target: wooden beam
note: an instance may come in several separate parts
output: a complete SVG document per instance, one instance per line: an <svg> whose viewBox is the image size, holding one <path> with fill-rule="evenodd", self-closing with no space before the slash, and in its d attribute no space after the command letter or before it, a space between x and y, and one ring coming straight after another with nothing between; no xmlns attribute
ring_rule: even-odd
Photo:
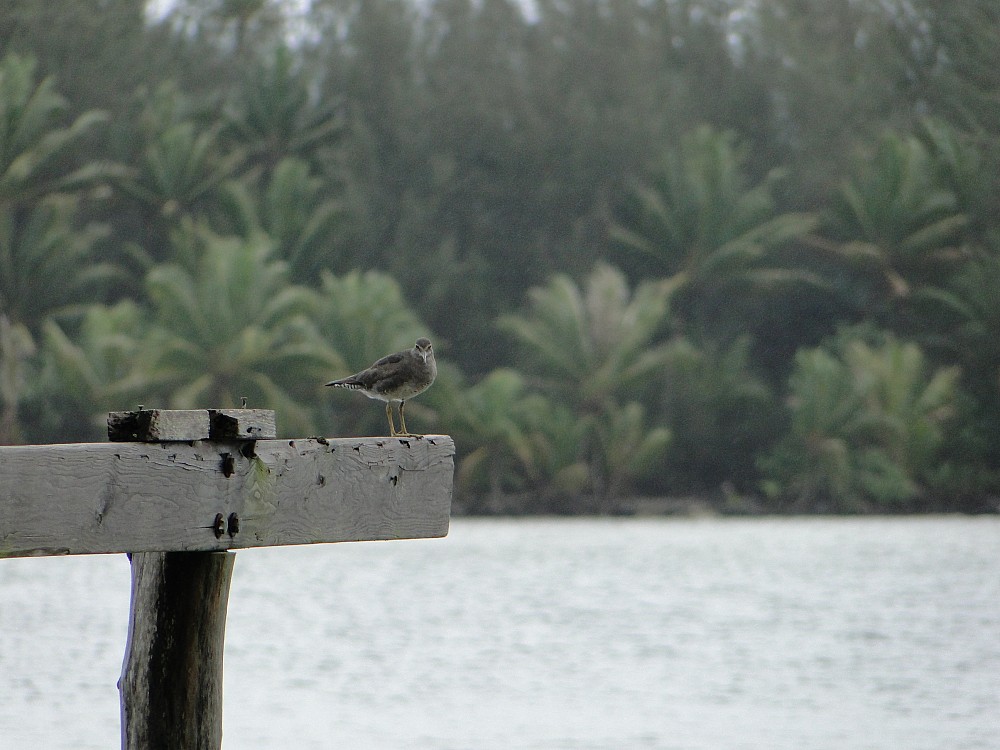
<svg viewBox="0 0 1000 750"><path fill-rule="evenodd" d="M158 551L218 551L263 546L386 539L442 537L448 532L454 465L454 443L450 437L439 435L416 438L362 438L43 445L0 447L0 557L14 556Z"/></svg>
<svg viewBox="0 0 1000 750"><path fill-rule="evenodd" d="M253 409L240 409L224 410L208 409L210 428L209 438L215 440L238 439L272 439L277 437L275 414L273 410Z"/></svg>
<svg viewBox="0 0 1000 750"><path fill-rule="evenodd" d="M109 439L114 442L153 442L238 439L273 439L277 436L274 410L253 409L168 410L152 409L141 409L136 411L110 412L107 422Z"/></svg>
<svg viewBox="0 0 1000 750"><path fill-rule="evenodd" d="M222 741L223 655L228 596L235 557L234 553L179 552L132 554L132 586L130 618L125 658L119 685L121 704L121 737L123 750L219 750Z"/></svg>

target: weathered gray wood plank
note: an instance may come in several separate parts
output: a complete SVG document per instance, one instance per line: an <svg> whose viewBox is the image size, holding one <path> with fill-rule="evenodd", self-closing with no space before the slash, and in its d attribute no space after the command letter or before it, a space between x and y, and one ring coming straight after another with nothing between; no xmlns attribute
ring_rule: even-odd
<svg viewBox="0 0 1000 750"><path fill-rule="evenodd" d="M274 410L258 409L223 409L181 410L142 409L135 411L111 412L108 416L108 438L114 442L151 442L188 441L210 439L273 439L277 436Z"/></svg>
<svg viewBox="0 0 1000 750"><path fill-rule="evenodd" d="M238 439L272 439L277 437L275 414L274 410L258 409L209 409L210 432L208 437L213 440Z"/></svg>
<svg viewBox="0 0 1000 750"><path fill-rule="evenodd" d="M152 552L132 554L132 599L126 651L119 685L121 704L121 737L123 750L219 750L222 740L223 696L223 655L228 597L235 556L229 553L174 552L159 553Z"/></svg>
<svg viewBox="0 0 1000 750"><path fill-rule="evenodd" d="M110 441L119 441L154 442L164 440L193 440L208 439L210 432L210 423L208 410L174 410L142 409L137 411L111 412L108 416L108 432Z"/></svg>
<svg viewBox="0 0 1000 750"><path fill-rule="evenodd" d="M88 444L0 447L0 557L11 556L159 551L214 551L276 545L446 536L448 530L454 467L454 443L449 436L426 436L420 439L372 438Z"/></svg>

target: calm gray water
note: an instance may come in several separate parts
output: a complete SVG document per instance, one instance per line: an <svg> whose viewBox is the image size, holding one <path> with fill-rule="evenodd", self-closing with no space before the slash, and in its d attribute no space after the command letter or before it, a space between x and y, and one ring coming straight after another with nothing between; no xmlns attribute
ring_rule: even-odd
<svg viewBox="0 0 1000 750"><path fill-rule="evenodd" d="M655 748L686 750L964 750L1000 748L1000 518L922 518L916 519L614 520L457 520L446 540L334 545L239 552L230 602L226 658L225 749L356 748L429 750ZM127 623L129 568L124 556L0 561L0 749L105 750L118 745L117 682Z"/></svg>

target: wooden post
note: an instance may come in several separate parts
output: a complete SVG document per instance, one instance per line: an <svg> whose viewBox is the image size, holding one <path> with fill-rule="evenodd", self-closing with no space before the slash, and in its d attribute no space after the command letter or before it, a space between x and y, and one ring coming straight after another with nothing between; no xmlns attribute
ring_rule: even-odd
<svg viewBox="0 0 1000 750"><path fill-rule="evenodd" d="M130 554L132 578L129 626L122 672L119 682L122 750L220 750L222 741L224 640L229 591L235 559L234 553L186 551L178 552L142 552ZM108 415L109 438L113 441L175 442L180 439L275 438L273 412L243 410L237 417L217 416L217 411L176 411L142 410ZM246 422L253 416L255 426L239 430L239 416ZM229 432L220 435L220 425Z"/></svg>
<svg viewBox="0 0 1000 750"><path fill-rule="evenodd" d="M235 554L214 552L148 552L131 555L132 579L130 619L124 664L119 684L121 704L121 737L123 750L220 750L222 739L223 661L226 612Z"/></svg>
<svg viewBox="0 0 1000 750"><path fill-rule="evenodd" d="M220 750L222 734L222 667L227 602L236 548L331 542L444 537L449 531L455 445L449 436L277 440L273 411L239 410L144 410L109 414L109 443L0 447L0 558L42 555L129 553L132 565L132 594L128 637L120 684L123 750Z"/></svg>

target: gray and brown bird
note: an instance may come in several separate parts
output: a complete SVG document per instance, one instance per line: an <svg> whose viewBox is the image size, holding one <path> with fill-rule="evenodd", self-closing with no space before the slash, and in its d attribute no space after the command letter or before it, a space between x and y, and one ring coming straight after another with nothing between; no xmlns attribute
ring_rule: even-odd
<svg viewBox="0 0 1000 750"><path fill-rule="evenodd" d="M366 369L343 379L327 382L326 386L345 388L360 391L370 398L385 401L391 437L421 437L408 432L404 417L404 406L407 401L425 391L433 382L437 374L437 367L431 341L424 337L417 339L413 348L385 356ZM392 402L399 402L400 431L397 431L393 419Z"/></svg>

